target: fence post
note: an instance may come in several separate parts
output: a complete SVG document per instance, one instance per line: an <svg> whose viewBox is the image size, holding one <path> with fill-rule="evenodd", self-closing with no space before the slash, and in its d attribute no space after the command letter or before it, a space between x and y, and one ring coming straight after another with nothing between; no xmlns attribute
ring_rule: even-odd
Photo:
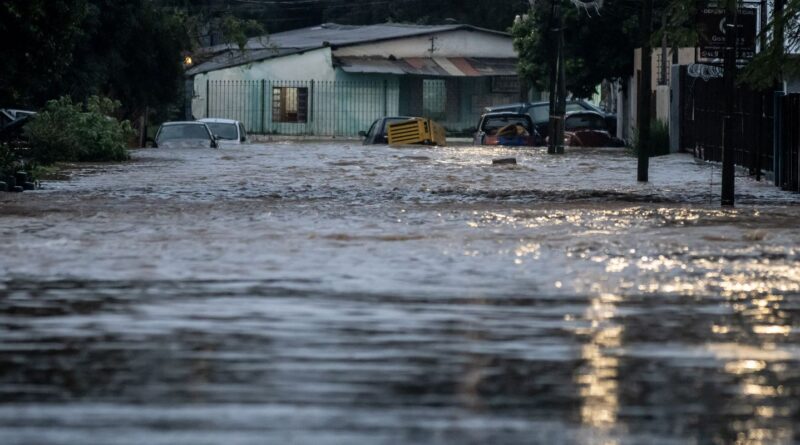
<svg viewBox="0 0 800 445"><path fill-rule="evenodd" d="M383 116L386 116L388 112L388 97L387 99L388 91L388 80L384 78L383 83Z"/></svg>
<svg viewBox="0 0 800 445"><path fill-rule="evenodd" d="M782 129L783 125L782 106L782 99L785 94L783 91L774 91L774 102L773 111L774 115L773 124L773 161L774 185L780 187L783 181L782 160Z"/></svg>
<svg viewBox="0 0 800 445"><path fill-rule="evenodd" d="M266 80L262 78L260 88L261 91L259 101L260 128L261 134L265 134L265 117L266 95Z"/></svg>
<svg viewBox="0 0 800 445"><path fill-rule="evenodd" d="M210 113L209 114L210 106L211 95L210 86L210 79L207 79L206 86L206 106L205 115L204 117L208 118Z"/></svg>
<svg viewBox="0 0 800 445"><path fill-rule="evenodd" d="M312 79L310 82L309 92L307 98L307 108L306 112L307 116L307 120L311 125L308 126L309 130L306 132L312 134L316 133L315 129L314 118L314 108L315 104L314 101L315 81Z"/></svg>

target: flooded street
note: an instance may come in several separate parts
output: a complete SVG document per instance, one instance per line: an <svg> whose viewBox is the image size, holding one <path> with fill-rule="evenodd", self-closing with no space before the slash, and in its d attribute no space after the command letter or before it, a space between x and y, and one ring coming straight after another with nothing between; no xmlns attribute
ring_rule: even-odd
<svg viewBox="0 0 800 445"><path fill-rule="evenodd" d="M74 167L69 181L45 181L42 191L0 195L0 444L274 444L792 443L800 440L800 197L745 177L737 178L737 209L719 208L720 169L684 154L651 159L650 184L636 183L636 159L618 149L569 149L565 156L548 156L544 148L525 150L479 147L421 148L363 147L354 142L279 142L218 150L138 150L130 163ZM491 166L492 158L515 156L519 164Z"/></svg>

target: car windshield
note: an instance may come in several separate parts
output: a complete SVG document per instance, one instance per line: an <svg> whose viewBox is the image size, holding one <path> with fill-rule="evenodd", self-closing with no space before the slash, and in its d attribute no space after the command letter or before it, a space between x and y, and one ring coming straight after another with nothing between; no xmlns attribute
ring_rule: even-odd
<svg viewBox="0 0 800 445"><path fill-rule="evenodd" d="M588 129L595 130L606 130L605 123L602 117L594 114L575 114L577 115L568 116L565 120L565 129L568 130Z"/></svg>
<svg viewBox="0 0 800 445"><path fill-rule="evenodd" d="M162 127L158 135L157 142L162 142L171 140L194 139L209 140L210 137L206 129L205 125L195 124L180 124L178 125L167 125Z"/></svg>
<svg viewBox="0 0 800 445"><path fill-rule="evenodd" d="M528 133L530 132L530 124L528 119L523 116L491 116L485 118L481 130L485 132L486 134L491 135L497 134L499 130L505 127L512 126L520 127Z"/></svg>
<svg viewBox="0 0 800 445"><path fill-rule="evenodd" d="M233 140L237 140L238 138L237 125L234 123L221 123L207 122L206 124L211 130L213 134L217 135L220 139Z"/></svg>
<svg viewBox="0 0 800 445"><path fill-rule="evenodd" d="M549 105L538 105L530 108L528 112L532 119L536 123L541 123L549 121Z"/></svg>

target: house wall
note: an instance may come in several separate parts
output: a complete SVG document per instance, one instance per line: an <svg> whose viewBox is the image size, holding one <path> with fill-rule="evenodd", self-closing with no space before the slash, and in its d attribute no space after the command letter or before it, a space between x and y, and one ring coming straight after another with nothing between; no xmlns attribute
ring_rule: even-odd
<svg viewBox="0 0 800 445"><path fill-rule="evenodd" d="M634 73L628 80L628 94L624 96L626 112L619 135L625 139L630 141L637 123L638 109L639 74L642 64L642 49L634 49ZM669 77L666 86L659 87L659 80L661 68L661 48L652 48L651 88L654 95L653 109L657 112L652 117L664 120L669 120ZM687 65L695 62L695 48L678 48L678 65ZM672 49L667 49L667 76L671 76L672 54Z"/></svg>
<svg viewBox="0 0 800 445"><path fill-rule="evenodd" d="M410 75L347 73L333 65L333 56L430 57L431 36L405 38L337 49L325 48L195 75L193 79L191 106L192 118L223 117L240 120L252 131L261 133L306 134L333 136L355 136L359 130L366 130L374 119L386 115L423 115L423 85L426 79L437 80L427 83L441 89L440 95L446 110L439 120L451 131L465 131L474 126L484 107L518 101L519 92L493 92L491 77L427 77ZM510 38L489 33L462 30L435 34L434 44L436 57L517 57ZM308 121L300 123L274 122L272 113L273 88L286 87L308 88Z"/></svg>
<svg viewBox="0 0 800 445"><path fill-rule="evenodd" d="M299 54L286 56L198 74L194 76L194 80L191 110L193 118L214 117L219 116L206 116L206 110L208 98L207 81L252 81L265 79L276 80L309 81L307 80L331 81L336 79L336 72L333 66L330 48L322 48Z"/></svg>
<svg viewBox="0 0 800 445"><path fill-rule="evenodd" d="M394 39L389 41L369 43L338 48L334 50L333 55L338 57L345 56L377 56L386 57L393 56L398 58L411 57L431 57L431 37L435 38L433 42L434 50L433 55L437 57L476 57L499 58L516 58L517 54L514 50L511 37L475 31L459 30L449 32L438 33L431 36L422 36Z"/></svg>

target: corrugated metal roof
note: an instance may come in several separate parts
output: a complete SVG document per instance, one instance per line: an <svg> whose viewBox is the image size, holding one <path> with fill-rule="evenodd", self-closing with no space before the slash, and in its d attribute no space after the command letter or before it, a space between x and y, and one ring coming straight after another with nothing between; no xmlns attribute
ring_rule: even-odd
<svg viewBox="0 0 800 445"><path fill-rule="evenodd" d="M433 25L384 24L356 26L328 23L318 26L299 29L250 39L246 44L245 51L241 51L238 46L230 44L221 45L205 48L200 52L207 55L212 55L210 59L188 70L185 74L192 76L197 74L240 65L329 46L338 47L459 30L467 30L494 34L511 38L507 33L485 29L463 24ZM441 64L429 63L429 59L420 59L420 74L449 75L448 70L454 72L458 71L475 75L468 70L460 69L456 62L453 67L445 60ZM384 64L382 69L390 71L368 71L401 74L391 70L390 64ZM371 62L371 69L376 70L381 69L376 62Z"/></svg>
<svg viewBox="0 0 800 445"><path fill-rule="evenodd" d="M502 58L415 58L391 59L372 57L337 57L334 62L345 72L358 73L406 74L451 77L511 76L516 75L516 59Z"/></svg>
<svg viewBox="0 0 800 445"><path fill-rule="evenodd" d="M419 25L391 23L368 25L342 25L334 23L327 23L318 26L303 28L250 39L246 44L245 49L254 50L263 49L271 47L280 48L308 49L325 46L326 42L329 46L342 46L422 35L462 29L490 33L510 37L507 33L461 24L435 25ZM226 44L206 48L206 52L216 53L233 49L238 50L236 45Z"/></svg>
<svg viewBox="0 0 800 445"><path fill-rule="evenodd" d="M202 73L249 63L287 55L302 52L302 50L287 48L272 48L268 49L245 51L229 51L218 54L207 60L187 70L186 75L191 76Z"/></svg>

